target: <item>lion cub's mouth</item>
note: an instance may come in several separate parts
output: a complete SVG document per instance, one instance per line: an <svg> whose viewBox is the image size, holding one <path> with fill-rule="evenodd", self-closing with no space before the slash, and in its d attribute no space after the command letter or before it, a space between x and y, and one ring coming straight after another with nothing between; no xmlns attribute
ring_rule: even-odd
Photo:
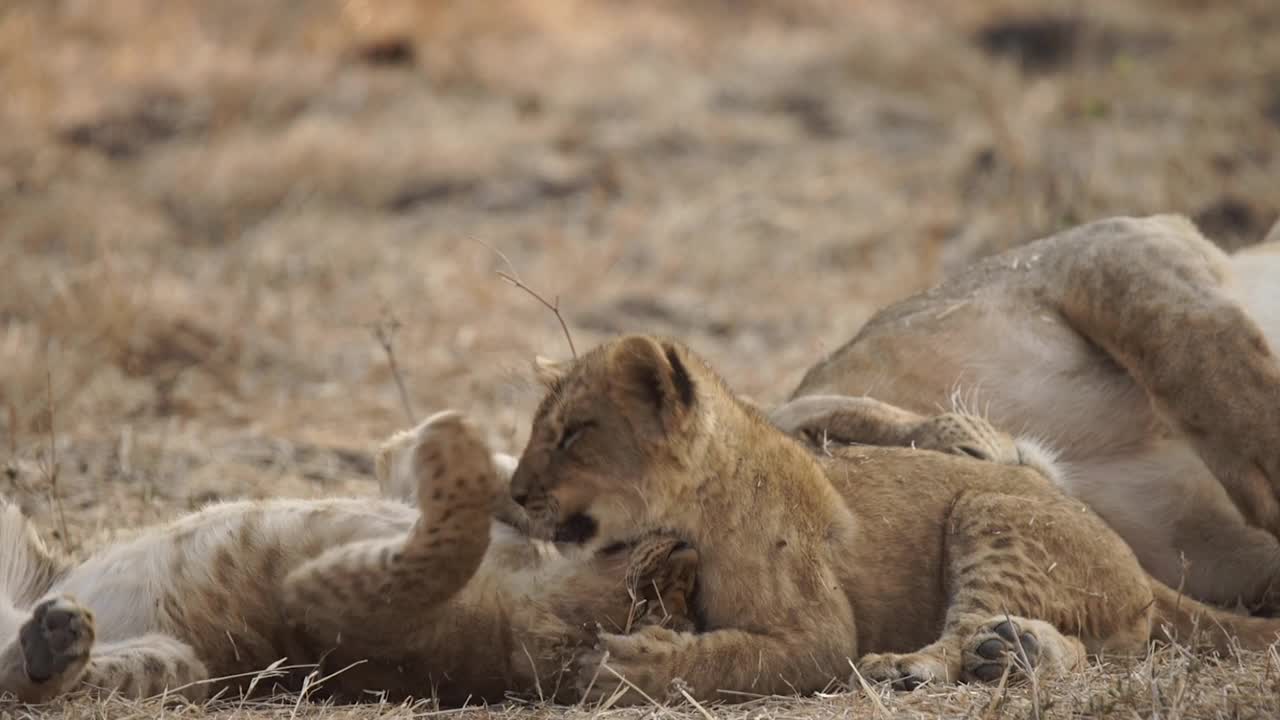
<svg viewBox="0 0 1280 720"><path fill-rule="evenodd" d="M554 542L581 545L592 539L598 531L598 525L596 521L584 513L572 513L554 529Z"/></svg>

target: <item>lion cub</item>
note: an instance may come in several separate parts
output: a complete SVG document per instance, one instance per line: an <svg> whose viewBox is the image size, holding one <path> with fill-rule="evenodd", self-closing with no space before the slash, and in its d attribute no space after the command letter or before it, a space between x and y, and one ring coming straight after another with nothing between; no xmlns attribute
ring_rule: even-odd
<svg viewBox="0 0 1280 720"><path fill-rule="evenodd" d="M623 633L640 624L668 624L691 630L688 607L698 555L671 536L639 533L590 552L542 546L491 517L508 490L485 446L456 413L440 413L385 445L377 460L383 488L413 488L419 507L391 499L270 500L216 505L101 551L76 567L52 556L14 505L0 509L0 592L0 628L6 636L0 655L0 689L25 702L43 702L67 692L91 688L141 698L167 692L198 700L225 688L247 690L255 674L282 659L286 675L258 683L259 689L296 689L308 673L334 674L321 688L343 698L435 695L444 702L500 701L508 691L564 697L556 680L577 649L593 641L596 624Z"/></svg>
<svg viewBox="0 0 1280 720"><path fill-rule="evenodd" d="M759 411L741 401L706 363L678 343L631 335L605 344L546 377L552 386L539 408L510 488L539 536L551 536L571 526L588 549L643 531L662 529L690 541L699 551L697 608L709 631L697 634L650 626L629 635L602 633L599 650L580 657L580 682L595 678L590 697L606 697L621 686L612 673L597 671L602 660L644 694L663 698L677 678L696 700L729 700L753 694L811 692L848 677L852 658L864 677L907 687L923 682L992 681L1010 667L1060 672L1078 667L1088 653L1140 654L1167 630L1186 642L1196 627L1216 650L1230 650L1234 636L1244 648L1264 648L1280 634L1280 621L1236 616L1194 602L1148 576L1124 541L1080 501L1070 499L1034 469L909 448L831 447L816 453L769 423Z"/></svg>

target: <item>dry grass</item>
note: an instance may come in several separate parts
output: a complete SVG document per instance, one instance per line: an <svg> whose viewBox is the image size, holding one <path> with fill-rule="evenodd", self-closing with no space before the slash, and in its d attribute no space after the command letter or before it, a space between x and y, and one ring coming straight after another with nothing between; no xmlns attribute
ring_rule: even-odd
<svg viewBox="0 0 1280 720"><path fill-rule="evenodd" d="M518 448L534 396L524 370L533 354L568 355L557 319L494 274L508 267L477 239L508 256L523 280L559 304L579 349L621 330L651 330L683 337L713 360L739 389L766 401L782 396L823 349L845 340L874 308L931 283L959 263L1083 219L1114 213L1189 212L1227 246L1258 239L1280 209L1280 6L1270 0L1078 0L1067 5L1029 0L986 0L947 7L918 0L796 3L364 0L259 3L249 0L8 0L0 11L0 266L7 268L0 303L0 484L53 534L64 511L69 530L55 533L74 552L219 496L373 493L366 448L416 414L454 405L484 420L496 445ZM1107 668L1043 690L1046 715L1229 717L1278 713L1271 659L1217 666L1169 653L1144 666ZM1026 691L963 690L887 697L884 706L898 716L1028 716ZM878 706L855 694L822 699L762 701L714 714L876 716ZM156 705L68 704L67 716L154 716ZM371 330L392 315L402 323L393 345L406 401ZM292 714L288 706L215 710L244 717ZM304 705L300 713L371 717L383 709L326 710ZM43 479L51 454L58 456L57 504ZM48 379L51 383L57 446L49 453ZM585 715L546 708L498 714ZM425 715L420 709L385 709L387 716ZM621 713L694 715L687 709Z"/></svg>

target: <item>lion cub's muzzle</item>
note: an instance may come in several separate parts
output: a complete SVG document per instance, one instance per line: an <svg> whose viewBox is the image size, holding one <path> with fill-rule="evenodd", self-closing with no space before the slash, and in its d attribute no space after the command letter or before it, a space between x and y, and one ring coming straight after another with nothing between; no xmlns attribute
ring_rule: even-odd
<svg viewBox="0 0 1280 720"><path fill-rule="evenodd" d="M511 484L511 495L515 503L523 508L528 520L528 531L531 537L558 543L583 544L594 538L598 531L598 523L583 511L566 510L553 493L546 490L538 483L530 480L531 473L521 473L518 467Z"/></svg>

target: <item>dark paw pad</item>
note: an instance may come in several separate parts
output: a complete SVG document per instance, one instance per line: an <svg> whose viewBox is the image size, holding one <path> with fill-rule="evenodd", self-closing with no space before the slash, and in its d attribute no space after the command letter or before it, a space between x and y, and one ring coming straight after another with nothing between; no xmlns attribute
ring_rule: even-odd
<svg viewBox="0 0 1280 720"><path fill-rule="evenodd" d="M33 610L32 617L20 629L19 635L28 677L35 683L45 682L75 663L87 659L94 635L92 616L88 611L66 598L52 598L41 603Z"/></svg>
<svg viewBox="0 0 1280 720"><path fill-rule="evenodd" d="M980 658L987 661L976 664L968 670L973 677L982 682L996 682L1004 673L1006 668L1012 661L1014 670L1030 671L1037 666L1039 659L1039 642L1031 633L1022 631L1016 624L1010 621L1004 621L990 628L990 632L993 636L981 641L972 651Z"/></svg>

